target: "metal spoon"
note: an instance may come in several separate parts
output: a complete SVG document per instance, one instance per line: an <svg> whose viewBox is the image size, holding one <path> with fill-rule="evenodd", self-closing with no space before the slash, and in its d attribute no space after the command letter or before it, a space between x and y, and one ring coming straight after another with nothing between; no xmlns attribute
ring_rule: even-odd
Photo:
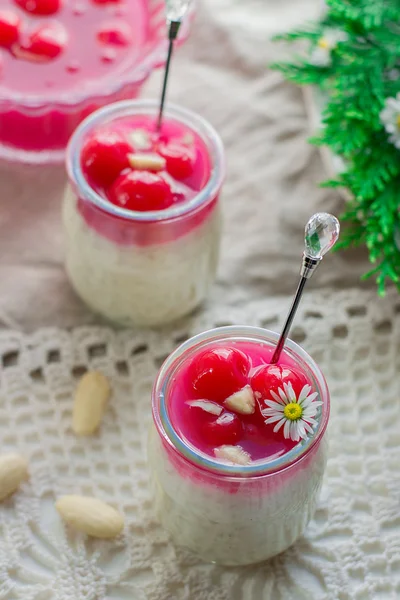
<svg viewBox="0 0 400 600"><path fill-rule="evenodd" d="M175 39L176 39L183 19L187 13L192 0L166 0L166 13L168 32L168 39L169 41L167 57L165 68L160 105L157 124L157 129L160 130L162 125L163 114L166 96L167 87L174 44Z"/></svg>
<svg viewBox="0 0 400 600"><path fill-rule="evenodd" d="M297 290L285 324L280 337L270 364L276 364L278 361L288 335L298 307L303 293L306 282L311 278L325 255L335 244L339 238L340 228L340 224L337 218L328 213L316 213L309 220L305 228L305 247L300 274L301 275Z"/></svg>

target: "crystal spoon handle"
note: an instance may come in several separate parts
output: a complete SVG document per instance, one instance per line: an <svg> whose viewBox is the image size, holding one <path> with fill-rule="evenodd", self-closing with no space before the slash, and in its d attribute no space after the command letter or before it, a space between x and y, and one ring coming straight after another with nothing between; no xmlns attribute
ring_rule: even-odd
<svg viewBox="0 0 400 600"><path fill-rule="evenodd" d="M168 51L164 74L161 97L160 105L157 123L158 130L162 129L161 128L166 96L167 87L173 50L174 42L177 37L182 21L186 14L191 4L191 0L166 0L166 14L168 30Z"/></svg>
<svg viewBox="0 0 400 600"><path fill-rule="evenodd" d="M337 218L328 213L316 213L309 220L305 228L305 247L300 274L300 279L293 302L271 361L271 365L277 363L287 338L303 293L305 285L314 273L325 255L334 245L338 239L340 231L340 224Z"/></svg>

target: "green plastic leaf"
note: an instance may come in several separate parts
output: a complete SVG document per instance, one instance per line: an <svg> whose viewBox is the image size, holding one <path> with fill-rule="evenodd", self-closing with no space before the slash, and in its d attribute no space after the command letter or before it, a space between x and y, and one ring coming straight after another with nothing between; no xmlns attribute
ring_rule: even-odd
<svg viewBox="0 0 400 600"><path fill-rule="evenodd" d="M288 80L300 85L311 85L324 91L326 101L322 116L322 130L308 141L314 145L324 146L343 160L344 170L337 178L322 182L321 187L339 188L345 187L354 201L348 203L341 219L344 225L341 239L334 250L364 245L368 248L370 261L376 266L362 277L375 276L379 295L384 295L387 282L392 281L400 290L400 253L395 244L395 234L400 228L400 152L389 139L380 116L387 99L400 93L399 26L400 6L396 0L327 0L327 11L320 20L301 29L279 36L281 40L305 43L305 53L289 62L282 62L274 66ZM319 37L325 34L326 28L340 32L340 41L331 49L330 59L324 67L313 63L313 50Z"/></svg>

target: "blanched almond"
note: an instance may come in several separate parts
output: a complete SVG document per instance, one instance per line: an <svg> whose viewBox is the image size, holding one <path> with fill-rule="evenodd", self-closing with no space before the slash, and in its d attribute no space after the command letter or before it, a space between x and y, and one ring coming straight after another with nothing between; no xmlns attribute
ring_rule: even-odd
<svg viewBox="0 0 400 600"><path fill-rule="evenodd" d="M97 371L88 371L81 379L76 389L73 410L73 430L78 435L91 435L97 430L100 424L108 402L111 392L110 386L107 378L101 373Z"/></svg>
<svg viewBox="0 0 400 600"><path fill-rule="evenodd" d="M188 401L186 402L189 406L201 408L203 410L211 414L219 416L223 410L221 406L214 402L213 402L206 400L194 400L192 401Z"/></svg>
<svg viewBox="0 0 400 600"><path fill-rule="evenodd" d="M228 397L223 403L225 407L237 413L245 415L252 414L255 412L255 400L253 392L250 386L246 385L244 388Z"/></svg>
<svg viewBox="0 0 400 600"><path fill-rule="evenodd" d="M181 141L182 141L183 144L187 146L191 146L194 144L195 140L194 135L190 132L186 132L182 137Z"/></svg>
<svg viewBox="0 0 400 600"><path fill-rule="evenodd" d="M130 165L133 169L142 170L147 170L155 172L165 169L166 164L166 160L161 156L157 154L141 154L138 153L134 154L128 154L128 160Z"/></svg>
<svg viewBox="0 0 400 600"><path fill-rule="evenodd" d="M121 514L116 510L107 504L95 498L76 495L67 495L58 499L55 505L57 510L64 521L77 530L97 538L112 538L118 535L122 530L124 526L124 520Z"/></svg>
<svg viewBox="0 0 400 600"><path fill-rule="evenodd" d="M0 456L0 502L15 492L23 481L28 478L28 465L26 460L22 456L12 453L14 454L7 454Z"/></svg>
<svg viewBox="0 0 400 600"><path fill-rule="evenodd" d="M138 150L147 150L151 148L151 141L149 136L146 130L142 129L137 129L132 131L128 136L134 147Z"/></svg>
<svg viewBox="0 0 400 600"><path fill-rule="evenodd" d="M223 459L235 464L242 465L246 465L251 463L251 459L250 455L246 452L239 446L224 445L214 449L214 453L217 458Z"/></svg>

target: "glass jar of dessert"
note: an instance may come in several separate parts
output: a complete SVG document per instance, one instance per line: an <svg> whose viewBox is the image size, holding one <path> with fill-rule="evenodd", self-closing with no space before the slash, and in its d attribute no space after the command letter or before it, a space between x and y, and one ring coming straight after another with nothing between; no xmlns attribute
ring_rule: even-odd
<svg viewBox="0 0 400 600"><path fill-rule="evenodd" d="M154 421L149 440L149 464L152 476L156 512L160 521L176 543L193 551L206 561L227 565L245 565L265 560L287 549L304 531L314 511L327 459L327 441L325 432L329 416L329 394L325 380L318 366L304 350L289 339L277 365L269 364L279 335L262 329L249 327L223 327L196 336L179 347L164 363L155 383L152 400Z"/></svg>
<svg viewBox="0 0 400 600"><path fill-rule="evenodd" d="M218 261L220 238L219 196L225 172L223 146L218 134L203 118L183 108L172 106L166 108L161 131L156 128L158 102L145 100L120 102L102 109L89 117L75 132L67 149L67 167L69 182L65 196L63 214L66 236L66 266L70 281L81 298L95 311L121 325L156 326L175 320L189 313L204 300L214 279Z"/></svg>
<svg viewBox="0 0 400 600"><path fill-rule="evenodd" d="M2 0L0 10L0 158L31 163L62 162L66 145L73 131L83 119L95 110L111 102L136 97L152 70L163 63L166 55L165 4L162 0L45 0ZM179 33L179 41L186 39L191 19L189 15Z"/></svg>

